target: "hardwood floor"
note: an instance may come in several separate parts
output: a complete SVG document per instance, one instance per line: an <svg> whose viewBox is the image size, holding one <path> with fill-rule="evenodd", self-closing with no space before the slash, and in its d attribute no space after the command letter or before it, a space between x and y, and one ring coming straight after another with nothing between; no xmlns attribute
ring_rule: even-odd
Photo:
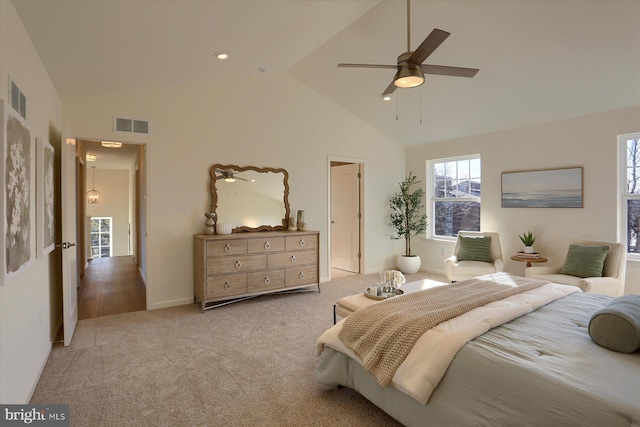
<svg viewBox="0 0 640 427"><path fill-rule="evenodd" d="M137 311L146 310L146 290L133 256L122 256L120 257L96 258L89 262L78 290L78 320Z"/></svg>

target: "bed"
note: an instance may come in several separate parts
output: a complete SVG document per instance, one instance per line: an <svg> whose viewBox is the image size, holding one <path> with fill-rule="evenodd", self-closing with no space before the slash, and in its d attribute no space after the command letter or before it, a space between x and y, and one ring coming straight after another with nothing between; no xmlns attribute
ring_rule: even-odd
<svg viewBox="0 0 640 427"><path fill-rule="evenodd" d="M628 354L615 352L595 344L589 336L588 327L591 316L611 302L614 298L586 293L555 284L546 284L540 287L473 310L438 325L440 332L428 331L437 338L424 348L416 349L425 336L419 340L394 375L391 383L382 387L376 378L364 368L362 359L337 339L347 317L325 332L318 340L319 363L316 378L327 390L342 386L352 388L406 426L444 425L467 426L552 426L640 426L640 352ZM462 340L461 348L456 349L441 374L424 374L421 365L431 365L430 353L437 353L455 339ZM458 328L451 339L441 332L451 329L455 331L465 316L471 319L472 330L487 322L476 337L468 341ZM488 306L508 306L513 318L500 325L493 325L496 314L487 315ZM437 377L432 386L421 386L430 375ZM431 389L426 398L411 387ZM562 293L550 299L533 295ZM520 306L525 313L518 315L515 306ZM399 382L403 374L409 385Z"/></svg>

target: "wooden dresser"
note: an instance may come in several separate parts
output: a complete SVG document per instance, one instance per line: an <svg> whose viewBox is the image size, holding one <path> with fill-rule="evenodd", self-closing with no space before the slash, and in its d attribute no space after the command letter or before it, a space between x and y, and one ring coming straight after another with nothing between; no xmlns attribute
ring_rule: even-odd
<svg viewBox="0 0 640 427"><path fill-rule="evenodd" d="M236 233L225 235L194 235L194 297L201 302L203 312L207 309L268 293L298 291L317 286L319 293L319 231L268 231L266 232Z"/></svg>

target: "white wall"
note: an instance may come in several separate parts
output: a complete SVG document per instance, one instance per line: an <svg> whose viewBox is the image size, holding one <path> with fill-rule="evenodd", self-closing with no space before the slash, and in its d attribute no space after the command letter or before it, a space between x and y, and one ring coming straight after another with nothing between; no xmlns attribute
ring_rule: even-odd
<svg viewBox="0 0 640 427"><path fill-rule="evenodd" d="M50 351L51 343L60 319L61 307L60 285L57 281L59 249L49 255L32 260L24 272L0 288L0 403L4 404L28 402ZM58 151L60 147L61 102L11 2L0 0L0 99L8 100L8 74L14 79L27 98L27 121L33 145L37 136L47 138ZM32 154L32 179L35 179L35 150ZM35 202L35 180L32 188L31 207ZM35 219L32 215L31 233L35 233ZM0 232L5 233L4 224ZM3 189L2 197L6 197Z"/></svg>
<svg viewBox="0 0 640 427"><path fill-rule="evenodd" d="M586 238L613 241L617 241L617 135L640 131L640 106L552 123L409 148L406 153L407 171L412 171L422 179L424 184L427 160L469 154L480 153L482 165L482 201L481 230L500 232L506 271L520 275L524 274L524 264L510 259L510 255L522 249L517 235L530 229L538 236L535 247L549 259L548 265L558 265L562 260L572 238ZM583 166L584 209L501 208L501 173L507 171ZM423 267L432 270L443 271L443 259L452 254L453 244L445 241L417 238L413 249L423 258ZM627 262L626 293L640 294L640 263ZM440 254L444 247L446 255Z"/></svg>
<svg viewBox="0 0 640 427"><path fill-rule="evenodd" d="M94 185L94 171L95 171L95 188L100 194L100 199L98 204L92 204L86 203L86 215L89 217L112 217L112 256L125 256L129 254L129 223L130 213L129 209L130 195L129 171L125 170L101 169L96 168L95 170L88 168L86 176L86 185L87 191L93 189ZM91 231L87 229L87 237ZM86 249L90 253L90 246Z"/></svg>
<svg viewBox="0 0 640 427"><path fill-rule="evenodd" d="M130 136L128 142L147 142L148 192L148 263L147 268L148 308L156 308L192 302L193 282L192 235L202 231L211 200L209 192L209 167L214 163L279 167L289 171L291 213L304 208L309 228L321 231L321 276L324 281L328 275L327 250L328 156L362 158L366 164L365 226L366 256L365 271L376 271L395 264L398 242L389 240L388 200L404 175L404 148L286 74L257 74L254 78L179 87L152 88L131 92L64 100L64 111L78 137L122 140L123 134L111 131L112 116L117 115L150 120L152 132L149 136ZM178 205L187 206L189 214L178 213Z"/></svg>

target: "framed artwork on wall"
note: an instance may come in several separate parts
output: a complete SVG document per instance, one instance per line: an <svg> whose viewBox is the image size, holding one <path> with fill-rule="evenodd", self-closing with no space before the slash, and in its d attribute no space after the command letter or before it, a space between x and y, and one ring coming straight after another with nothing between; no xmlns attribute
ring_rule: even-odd
<svg viewBox="0 0 640 427"><path fill-rule="evenodd" d="M37 152L36 159L36 242L37 257L41 257L50 253L55 248L55 221L54 188L54 159L55 151L53 146L43 138L37 136L36 141Z"/></svg>
<svg viewBox="0 0 640 427"><path fill-rule="evenodd" d="M33 152L31 138L31 134L25 121L3 102L2 107L2 159L3 167L1 184L3 188L2 217L3 222L1 263L3 284L8 283L12 278L21 273L33 258L32 237L32 164Z"/></svg>
<svg viewBox="0 0 640 427"><path fill-rule="evenodd" d="M5 177L5 156L6 134L6 126L5 113L6 107L4 99L0 99L0 150L0 188L3 190L2 197L0 197L0 219L2 226L0 229L0 286L4 285L6 272L5 251L5 232L6 228L5 201L6 196Z"/></svg>
<svg viewBox="0 0 640 427"><path fill-rule="evenodd" d="M502 172L502 207L527 208L583 208L583 167L571 167L569 168L508 172Z"/></svg>

